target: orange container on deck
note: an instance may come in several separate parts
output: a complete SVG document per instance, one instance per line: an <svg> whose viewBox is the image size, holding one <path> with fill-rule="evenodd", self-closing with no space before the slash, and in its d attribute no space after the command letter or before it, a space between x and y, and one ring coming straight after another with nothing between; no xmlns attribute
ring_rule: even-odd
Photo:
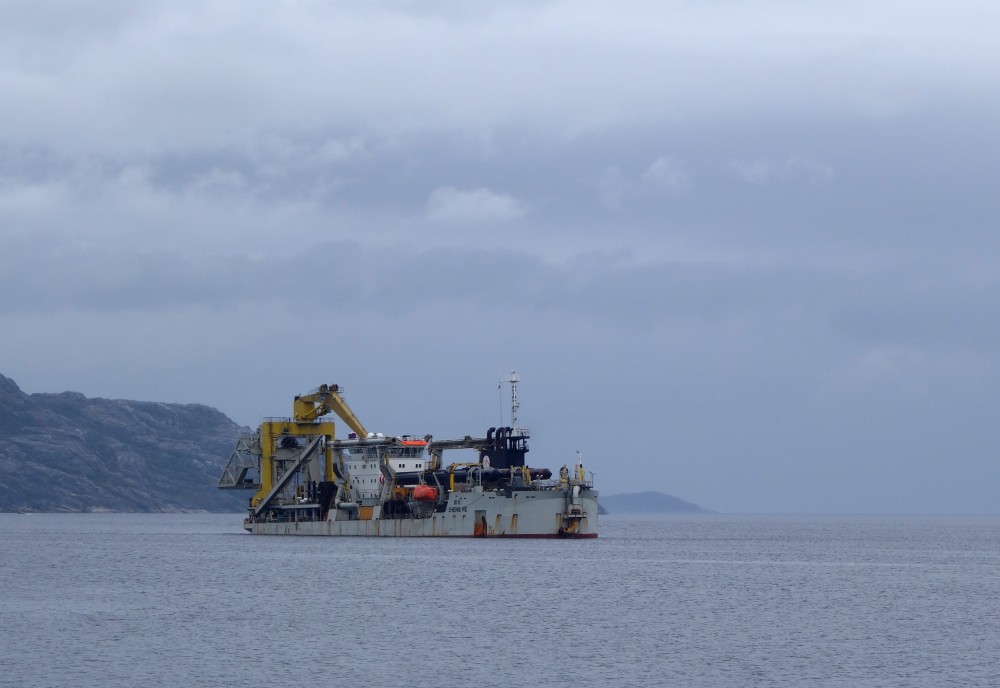
<svg viewBox="0 0 1000 688"><path fill-rule="evenodd" d="M418 484L413 489L413 499L419 501L436 501L438 494L437 488L422 484Z"/></svg>

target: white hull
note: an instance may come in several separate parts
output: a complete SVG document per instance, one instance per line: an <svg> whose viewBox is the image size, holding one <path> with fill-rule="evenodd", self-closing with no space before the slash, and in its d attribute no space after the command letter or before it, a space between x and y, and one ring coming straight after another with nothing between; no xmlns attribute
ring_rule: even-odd
<svg viewBox="0 0 1000 688"><path fill-rule="evenodd" d="M244 525L253 534L268 535L356 536L369 537L516 537L539 538L549 537L596 538L598 527L597 493L590 489L578 494L575 500L571 488L546 490L531 490L507 492L474 491L449 494L445 511L395 518L380 518L379 507L351 511L332 509L327 520L312 520L271 522L265 521L249 522Z"/></svg>

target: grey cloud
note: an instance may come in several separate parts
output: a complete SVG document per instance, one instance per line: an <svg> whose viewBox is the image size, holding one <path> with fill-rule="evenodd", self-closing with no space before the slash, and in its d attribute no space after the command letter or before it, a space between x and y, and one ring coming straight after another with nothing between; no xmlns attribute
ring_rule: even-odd
<svg viewBox="0 0 1000 688"><path fill-rule="evenodd" d="M155 312L187 305L221 307L228 303L268 302L294 304L304 297L333 299L366 312L415 312L434 303L472 302L478 304L518 303L521 313L575 317L611 331L638 333L668 330L677 324L759 318L780 322L790 335L796 327L823 325L827 333L864 346L973 347L992 356L1000 339L1000 320L992 316L1000 305L999 284L965 284L901 270L866 273L775 266L737 267L723 265L637 262L634 257L597 254L563 263L551 263L516 250L368 248L356 242L319 243L305 251L255 258L234 254L197 258L160 251L138 252L127 249L63 248L55 251L37 238L12 245L3 264L2 311L8 313L44 310L134 310Z"/></svg>
<svg viewBox="0 0 1000 688"><path fill-rule="evenodd" d="M831 181L834 175L833 169L829 165L793 154L783 159L777 160L768 160L764 159L748 160L737 159L731 162L730 166L737 175L745 181L756 184L778 181L785 181L799 179L814 183L821 183Z"/></svg>
<svg viewBox="0 0 1000 688"><path fill-rule="evenodd" d="M14 61L14 69L30 77L42 71L56 88L45 88L6 114L7 129L24 139L120 150L192 148L239 136L240 131L311 130L336 123L349 128L401 132L443 127L472 131L525 127L548 136L577 136L588 131L660 121L689 122L730 111L729 120L789 111L805 117L845 112L882 117L887 101L902 113L925 98L918 86L929 79L925 63L942 58L936 43L943 31L935 6L911 5L905 16L810 9L783 2L764 14L789 17L776 25L757 12L737 4L709 6L637 4L610 17L607 7L591 3L572 8L574 22L562 19L569 6L562 3L534 6L504 4L502 10L443 20L430 10L400 13L384 5L293 8L245 14L226 4L209 3L184 15L155 4L100 23L78 16L69 23L90 39L70 43L70 62L54 70L40 70L29 58ZM68 52L57 34L47 37L39 20L6 37L21 50ZM949 60L974 65L991 56L986 35L950 47ZM46 105L78 114L73 136L61 129L62 117L18 117L17 113ZM901 31L916 38L898 42ZM878 59L896 53L906 60Z"/></svg>
<svg viewBox="0 0 1000 688"><path fill-rule="evenodd" d="M426 217L429 221L447 224L460 224L473 225L485 223L490 224L518 219L527 212L523 202L507 194L495 192L484 187L468 190L447 186L433 189L428 200Z"/></svg>

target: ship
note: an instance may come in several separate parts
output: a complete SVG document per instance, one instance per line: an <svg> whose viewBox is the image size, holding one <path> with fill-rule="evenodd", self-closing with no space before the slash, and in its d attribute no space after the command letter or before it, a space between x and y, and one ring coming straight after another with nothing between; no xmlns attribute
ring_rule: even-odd
<svg viewBox="0 0 1000 688"><path fill-rule="evenodd" d="M291 418L265 418L254 434L240 437L220 478L219 489L253 489L243 527L254 535L293 535L387 537L572 538L598 537L598 494L577 453L577 461L558 470L530 466L527 461L529 430L517 426L517 373L512 371L506 379L511 389L511 425L490 427L483 435L439 440L430 435L387 435L367 431L344 400L339 385L327 384L294 398ZM338 440L331 414L347 424L350 434ZM458 451L467 459L446 463L443 456Z"/></svg>

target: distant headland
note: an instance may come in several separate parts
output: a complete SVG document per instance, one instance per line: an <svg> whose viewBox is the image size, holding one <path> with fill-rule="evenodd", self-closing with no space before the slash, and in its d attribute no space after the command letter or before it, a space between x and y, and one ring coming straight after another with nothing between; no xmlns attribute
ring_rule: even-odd
<svg viewBox="0 0 1000 688"><path fill-rule="evenodd" d="M246 431L219 411L206 406L89 398L75 392L26 394L14 381L0 374L0 512L175 512L202 511L235 512L245 508L246 496L217 490L218 475L238 436Z"/></svg>
<svg viewBox="0 0 1000 688"><path fill-rule="evenodd" d="M643 514L686 513L690 514L699 513L712 513L711 511L673 496L653 491L599 496L599 504L604 509L602 513L619 514Z"/></svg>

